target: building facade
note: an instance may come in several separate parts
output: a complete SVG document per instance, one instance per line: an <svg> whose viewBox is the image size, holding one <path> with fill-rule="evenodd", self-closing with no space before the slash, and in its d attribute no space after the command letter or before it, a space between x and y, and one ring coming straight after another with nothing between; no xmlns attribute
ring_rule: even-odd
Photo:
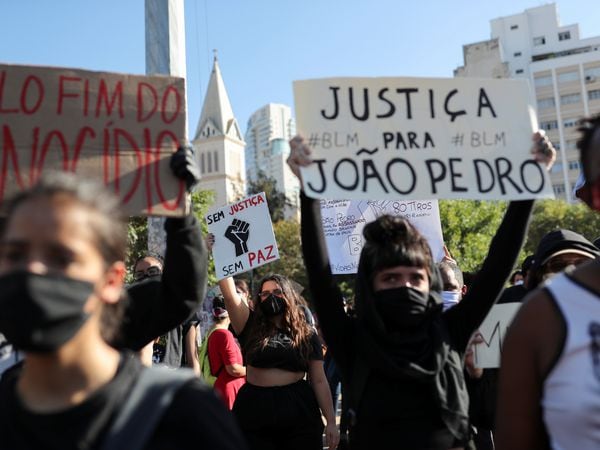
<svg viewBox="0 0 600 450"><path fill-rule="evenodd" d="M201 180L197 189L214 191L214 207L222 206L244 197L246 188L245 177L244 149L245 145L228 97L216 56L213 67L204 102L203 107L194 138L192 142L198 159L201 175Z"/></svg>
<svg viewBox="0 0 600 450"><path fill-rule="evenodd" d="M291 172L286 162L290 152L289 141L296 133L295 123L289 106L271 103L262 107L251 115L245 135L246 149L245 153L246 173L247 180L255 181L261 172L275 180L277 190L285 194L290 204L285 210L285 219L291 218L298 219L299 215L299 192L300 188L298 180Z"/></svg>
<svg viewBox="0 0 600 450"><path fill-rule="evenodd" d="M529 79L540 128L545 130L558 151L557 161L552 170L551 179L556 197L573 202L572 190L580 170L579 157L576 147L578 119L600 113L600 36L581 39L578 24L561 26L555 3L528 9L521 13L491 20L491 40L463 46L464 66L455 69L455 76L502 77L521 77Z"/></svg>

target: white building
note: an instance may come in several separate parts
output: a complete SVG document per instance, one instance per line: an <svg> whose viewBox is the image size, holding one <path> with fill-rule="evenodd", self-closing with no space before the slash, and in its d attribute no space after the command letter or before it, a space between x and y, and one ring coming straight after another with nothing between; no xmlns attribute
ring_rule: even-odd
<svg viewBox="0 0 600 450"><path fill-rule="evenodd" d="M581 39L578 24L561 26L555 3L545 5L528 9L521 13L491 20L491 40L465 45L463 49L464 66L455 69L455 76L504 77L526 77L533 86L540 128L545 129L558 151L558 158L551 175L554 191L557 197L572 201L571 191L579 172L579 156L575 145L578 137L577 121L582 117L600 113L600 36ZM582 14L590 13L582 10Z"/></svg>
<svg viewBox="0 0 600 450"><path fill-rule="evenodd" d="M286 162L290 152L289 141L296 133L295 123L289 106L271 103L259 109L251 115L245 136L246 146L246 153L245 158L247 179L253 181L257 179L259 171L275 180L277 190L285 194L292 206L286 208L285 215L286 219L299 217L299 192L300 188L298 180L291 172Z"/></svg>
<svg viewBox="0 0 600 450"><path fill-rule="evenodd" d="M192 143L197 155L202 176L198 188L202 190L212 190L215 194L213 207L223 206L245 196L245 187L244 142L227 94L216 56L214 63L201 114L194 139Z"/></svg>

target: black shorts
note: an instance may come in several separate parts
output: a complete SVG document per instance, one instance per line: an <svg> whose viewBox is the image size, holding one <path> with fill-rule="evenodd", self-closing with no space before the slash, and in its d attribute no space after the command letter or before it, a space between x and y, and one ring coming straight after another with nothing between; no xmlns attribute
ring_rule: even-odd
<svg viewBox="0 0 600 450"><path fill-rule="evenodd" d="M271 387L260 387L248 383L244 384L238 393L233 408L233 412L247 440L251 450L269 450L273 449L300 450L322 450L322 436L324 427L317 401L312 388L304 379L290 385Z"/></svg>

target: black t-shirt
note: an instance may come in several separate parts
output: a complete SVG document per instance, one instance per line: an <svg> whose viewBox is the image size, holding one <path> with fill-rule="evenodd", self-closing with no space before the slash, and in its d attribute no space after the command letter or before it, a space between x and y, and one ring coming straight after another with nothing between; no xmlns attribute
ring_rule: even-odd
<svg viewBox="0 0 600 450"><path fill-rule="evenodd" d="M142 366L138 359L128 352L122 355L117 373L111 381L99 389L81 404L58 412L42 414L31 412L21 402L16 391L18 373L3 377L0 386L0 448L14 450L76 450L100 448L103 438L122 407L127 396L142 370ZM175 396L171 405L164 413L145 449L150 450L185 448L199 448L231 450L245 449L246 445L232 417L212 391L195 378L183 385Z"/></svg>
<svg viewBox="0 0 600 450"><path fill-rule="evenodd" d="M292 347L292 340L288 331L283 329L278 329L276 333L270 337L267 344L263 349L248 351L247 347L250 331L255 324L256 314L251 311L248 320L238 339L242 347L246 364L259 368L276 368L296 372L304 372L308 371L308 361L304 361L300 354L300 350ZM317 335L314 331L310 337L310 349L309 360L323 360L321 344Z"/></svg>

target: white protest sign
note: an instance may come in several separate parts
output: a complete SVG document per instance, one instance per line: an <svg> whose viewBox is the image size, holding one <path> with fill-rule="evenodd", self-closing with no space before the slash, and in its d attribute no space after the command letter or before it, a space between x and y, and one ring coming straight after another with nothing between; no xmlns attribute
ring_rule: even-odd
<svg viewBox="0 0 600 450"><path fill-rule="evenodd" d="M503 342L508 329L515 315L521 306L520 302L502 304L494 305L480 327L479 332L483 338L484 342L474 346L474 362L476 367L481 368L498 368L500 365L500 359Z"/></svg>
<svg viewBox="0 0 600 450"><path fill-rule="evenodd" d="M219 280L229 276L233 276L279 259L278 250L273 230L265 193L260 193L224 207L211 210L205 217L209 232L215 236L215 242L213 248L216 275Z"/></svg>
<svg viewBox="0 0 600 450"><path fill-rule="evenodd" d="M315 198L340 199L498 199L505 200L555 197L546 170L532 159L530 153L532 131L537 128L534 109L528 101L530 94L527 80L457 78L334 78L293 82L298 131L312 148L314 164L302 170L304 192Z"/></svg>
<svg viewBox="0 0 600 450"><path fill-rule="evenodd" d="M322 227L326 241L330 262L331 269L333 274L348 274L357 272L359 258L363 245L363 239L362 230L366 224L385 214L404 217L410 221L428 241L435 261L440 261L444 255L442 233L437 200L415 201L361 201L339 200L321 200Z"/></svg>

